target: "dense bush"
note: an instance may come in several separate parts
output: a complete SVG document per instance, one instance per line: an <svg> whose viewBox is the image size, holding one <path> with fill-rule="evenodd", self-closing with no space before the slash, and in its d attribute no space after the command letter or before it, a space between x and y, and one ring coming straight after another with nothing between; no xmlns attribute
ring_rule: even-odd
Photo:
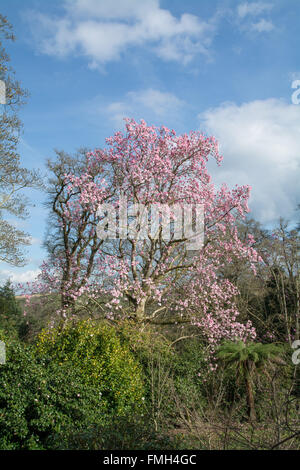
<svg viewBox="0 0 300 470"><path fill-rule="evenodd" d="M205 355L204 346L198 338L190 338L176 341L173 345L172 341L150 326L139 330L134 323L122 321L118 329L120 336L125 339L143 367L145 378L145 388L146 406L151 416L156 430L172 426L178 421L178 412L177 403L180 402L183 413L191 409L202 407L206 403L203 391L203 382L204 376L208 371L208 362Z"/></svg>
<svg viewBox="0 0 300 470"><path fill-rule="evenodd" d="M1 338L6 342L6 364L0 366L0 449L47 449L49 436L71 429L84 429L88 423L100 423L103 415L98 389L90 384L86 384L75 366L71 368L66 364L59 365L45 362L36 358L32 347L23 345L15 339L10 339L1 333Z"/></svg>
<svg viewBox="0 0 300 470"><path fill-rule="evenodd" d="M39 357L57 364L75 367L78 371L82 380L87 384L96 387L101 397L102 408L108 413L122 414L135 409L143 409L144 397L144 390L142 369L125 343L121 343L115 329L107 323L88 320L81 320L74 324L70 323L61 327L45 330L39 335L36 346Z"/></svg>
<svg viewBox="0 0 300 470"><path fill-rule="evenodd" d="M84 435L88 430L105 426L107 422L134 409L141 412L143 407L143 384L141 371L139 365L125 345L121 344L113 328L106 324L96 324L87 320L61 329L46 330L40 335L36 346L24 345L16 339L10 338L2 332L0 337L6 344L6 364L1 365L0 386L0 449L44 449L51 448L58 442L72 442L72 435Z"/></svg>
<svg viewBox="0 0 300 470"><path fill-rule="evenodd" d="M26 329L26 322L22 314L22 311L18 302L15 296L14 290L9 280L2 286L0 286L0 329L5 331L11 335L17 336L21 336Z"/></svg>

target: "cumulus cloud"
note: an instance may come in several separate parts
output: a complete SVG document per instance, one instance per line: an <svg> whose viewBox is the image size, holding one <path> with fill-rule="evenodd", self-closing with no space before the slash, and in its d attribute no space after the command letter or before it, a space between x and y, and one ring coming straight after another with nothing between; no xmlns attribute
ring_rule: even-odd
<svg viewBox="0 0 300 470"><path fill-rule="evenodd" d="M43 53L63 57L73 53L85 56L90 60L89 65L93 68L99 67L111 60L118 60L129 47L149 47L156 55L165 60L179 61L185 64L189 62L197 53L207 54L215 31L215 17L208 21L203 21L200 17L186 13L182 14L180 18L175 17L170 11L160 7L159 0L113 0L109 2L100 0L64 0L64 15L57 18L40 13L32 12L28 16L37 45Z"/></svg>
<svg viewBox="0 0 300 470"><path fill-rule="evenodd" d="M237 8L238 15L241 19L247 16L255 16L260 15L260 14L271 10L273 6L273 5L269 3L260 2L256 2L248 3L250 2L246 2L239 4Z"/></svg>
<svg viewBox="0 0 300 470"><path fill-rule="evenodd" d="M110 117L118 127L123 127L123 117L134 116L139 119L148 115L150 117L165 118L171 115L176 118L179 111L184 107L185 103L173 94L168 92L163 92L150 88L145 90L128 92L125 97L124 100L111 103L107 108L107 111Z"/></svg>
<svg viewBox="0 0 300 470"><path fill-rule="evenodd" d="M103 0L65 0L65 8L71 16L78 17L92 17L100 19L113 19L137 17L141 17L154 9L158 8L159 4L159 0L115 0L110 2Z"/></svg>
<svg viewBox="0 0 300 470"><path fill-rule="evenodd" d="M255 32L258 33L269 32L275 29L273 22L269 19L263 18L264 17L256 18L260 16L260 15L269 13L273 7L272 3L256 2L245 2L238 5L237 10L237 14L238 22L242 30ZM253 22L254 17L257 19Z"/></svg>
<svg viewBox="0 0 300 470"><path fill-rule="evenodd" d="M31 236L30 239L30 244L33 245L40 245L42 244L42 240L38 238L34 237Z"/></svg>
<svg viewBox="0 0 300 470"><path fill-rule="evenodd" d="M252 30L260 33L263 32L268 32L274 29L274 26L272 22L264 19L262 19L256 23L253 23L252 26Z"/></svg>
<svg viewBox="0 0 300 470"><path fill-rule="evenodd" d="M7 279L10 279L12 283L24 283L34 281L39 274L40 274L40 270L39 269L33 270L29 270L21 272L11 270L7 269L1 269L0 278L0 282L6 282Z"/></svg>
<svg viewBox="0 0 300 470"><path fill-rule="evenodd" d="M215 174L217 183L226 182L232 186L236 184L248 184L252 186L250 205L255 217L265 223L272 223L282 216L293 219L296 206L300 201L300 134L299 130L300 114L300 106L296 106L277 99L251 101L240 105L233 103L226 103L214 109L210 109L199 115L202 127L219 139L221 151L225 157L222 166Z"/></svg>

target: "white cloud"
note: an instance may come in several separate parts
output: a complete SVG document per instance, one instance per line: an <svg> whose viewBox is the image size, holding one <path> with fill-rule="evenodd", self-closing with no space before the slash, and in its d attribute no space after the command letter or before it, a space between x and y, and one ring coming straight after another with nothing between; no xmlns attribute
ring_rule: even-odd
<svg viewBox="0 0 300 470"><path fill-rule="evenodd" d="M39 274L40 274L40 270L39 269L33 270L29 270L21 272L11 270L7 269L1 269L0 276L0 282L6 282L7 279L9 279L14 283L24 283L34 281Z"/></svg>
<svg viewBox="0 0 300 470"><path fill-rule="evenodd" d="M293 219L296 206L300 201L300 134L299 130L300 114L300 106L296 106L277 99L255 101L238 105L234 103L226 103L216 108L208 110L200 115L201 126L219 139L221 151L225 157L222 165L215 174L217 183L226 182L232 186L236 184L250 184L252 188L250 206L258 219L266 223L275 221L281 216Z"/></svg>
<svg viewBox="0 0 300 470"><path fill-rule="evenodd" d="M262 19L256 23L253 23L252 26L252 30L259 32L259 33L264 32L268 32L274 29L274 26L272 22L264 19Z"/></svg>
<svg viewBox="0 0 300 470"><path fill-rule="evenodd" d="M127 95L130 100L134 103L139 104L150 109L159 116L163 116L180 109L184 104L184 102L171 93L167 92L162 92L158 90L148 89L143 91L137 92L129 92Z"/></svg>
<svg viewBox="0 0 300 470"><path fill-rule="evenodd" d="M242 30L259 33L269 32L275 29L275 27L271 20L262 17L258 18L260 15L269 13L273 7L272 3L256 2L245 2L238 5L237 10L237 20ZM257 20L253 23L253 17Z"/></svg>
<svg viewBox="0 0 300 470"><path fill-rule="evenodd" d="M30 244L33 245L40 245L42 244L42 240L38 238L34 237L31 236L30 239Z"/></svg>
<svg viewBox="0 0 300 470"><path fill-rule="evenodd" d="M137 17L141 17L148 11L159 8L159 0L115 0L110 2L103 0L65 0L65 8L71 16L88 17L92 17L100 19L113 19Z"/></svg>
<svg viewBox="0 0 300 470"><path fill-rule="evenodd" d="M256 16L261 14L262 13L269 11L273 8L273 5L269 3L260 2L256 2L248 3L250 2L245 2L239 5L238 4L237 11L238 15L240 18L244 18L247 16Z"/></svg>
<svg viewBox="0 0 300 470"><path fill-rule="evenodd" d="M113 102L107 107L107 111L110 117L118 127L123 127L124 123L123 121L124 117L135 116L137 120L148 115L146 114L159 118L165 118L169 116L176 117L185 104L184 102L171 93L167 92L163 92L149 88L149 89L136 92L132 91L127 93L123 101Z"/></svg>
<svg viewBox="0 0 300 470"><path fill-rule="evenodd" d="M197 16L186 13L182 14L180 18L173 16L169 10L160 8L159 0L112 0L108 2L104 0L65 0L64 4L65 12L64 16L57 18L34 12L30 12L27 17L30 22L36 43L43 53L63 57L73 53L88 57L92 68L99 67L111 60L118 60L129 47L149 47L156 55L165 60L179 61L186 64L198 53L208 55L210 46L215 30L217 16L208 21L203 21Z"/></svg>

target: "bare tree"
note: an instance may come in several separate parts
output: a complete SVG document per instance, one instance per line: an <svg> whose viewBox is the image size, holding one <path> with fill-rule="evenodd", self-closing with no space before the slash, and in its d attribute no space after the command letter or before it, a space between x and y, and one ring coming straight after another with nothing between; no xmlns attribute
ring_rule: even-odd
<svg viewBox="0 0 300 470"><path fill-rule="evenodd" d="M3 46L3 39L14 41L15 38L12 32L12 27L4 16L0 15L0 79L5 86L5 103L2 107L0 117L0 260L18 266L24 264L24 251L19 247L30 244L30 240L29 235L18 229L12 224L3 218L7 215L11 215L20 218L25 218L28 214L26 208L28 202L21 191L25 188L37 188L41 186L41 181L38 172L29 170L21 166L20 157L17 151L22 124L17 114L21 105L23 105L28 94L15 79L13 70L9 64L9 58Z"/></svg>
<svg viewBox="0 0 300 470"><path fill-rule="evenodd" d="M51 266L55 263L59 262L60 282L61 304L62 310L71 307L75 308L75 303L73 298L69 296L65 287L68 284L71 290L75 289L77 290L84 286L93 274L94 270L94 265L103 241L98 238L96 231L97 219L96 215L87 210L81 215L80 220L76 222L67 217L65 211L77 196L76 191L69 192L67 188L68 184L65 179L66 174L71 173L78 176L83 171L86 164L86 149L80 149L75 156L71 156L62 151L56 151L56 160L47 160L47 165L50 175L47 186L48 198L46 205L49 209L49 222L44 244L48 252L49 257L48 261Z"/></svg>

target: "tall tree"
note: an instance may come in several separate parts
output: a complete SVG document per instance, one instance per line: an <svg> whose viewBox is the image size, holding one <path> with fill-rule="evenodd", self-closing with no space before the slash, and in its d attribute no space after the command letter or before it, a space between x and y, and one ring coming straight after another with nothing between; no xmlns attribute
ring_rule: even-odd
<svg viewBox="0 0 300 470"><path fill-rule="evenodd" d="M15 79L15 73L9 63L10 59L4 48L3 40L14 41L15 37L12 31L12 27L4 16L0 15L0 78L4 95L4 103L1 107L0 122L0 260L18 266L24 264L24 251L21 247L30 243L29 235L17 228L4 218L11 215L20 218L25 218L28 214L26 207L28 202L21 191L25 188L32 187L36 188L41 186L39 174L35 171L31 171L21 166L20 157L18 153L18 145L22 124L18 116L18 109L23 105L28 94L21 86L19 82Z"/></svg>
<svg viewBox="0 0 300 470"><path fill-rule="evenodd" d="M291 345L294 339L299 339L300 329L300 240L299 231L295 229L289 230L288 223L281 218L273 234L273 249L268 266L270 271L272 281L273 281L279 305L280 318L283 323L287 342Z"/></svg>
<svg viewBox="0 0 300 470"><path fill-rule="evenodd" d="M48 252L48 259L43 268L44 276L51 275L53 268L60 273L56 278L55 289L61 293L61 306L62 312L70 308L74 308L75 299L71 292L77 292L84 288L89 279L93 275L99 255L99 251L103 241L97 237L96 228L98 220L96 213L86 210L80 212L80 217L69 217L69 210L75 215L74 201L77 204L78 191L75 187L73 192L65 178L66 174L81 176L87 166L86 149L81 149L73 157L62 151L56 151L56 159L47 161L47 166L50 175L47 186L48 198L46 205L49 209L49 219L48 228L44 245ZM94 180L97 176L96 170L93 175ZM45 286L48 292L49 282ZM50 283L54 287L53 279Z"/></svg>
<svg viewBox="0 0 300 470"><path fill-rule="evenodd" d="M175 132L164 127L159 128L127 119L125 134L119 132L107 140L108 148L88 153L82 172L65 175L63 205L58 209L63 211L62 217L75 234L83 227L94 236L95 222L104 216L102 228L97 232L101 245L97 258L97 269L89 279L83 279L83 284L64 283L64 296L75 300L99 297L110 297L105 307L108 317L121 315L133 318L140 323L161 321L162 315L178 323L189 322L204 330L212 346L222 338L248 338L256 335L249 321L242 325L237 318L239 313L234 302L238 291L231 282L219 273L221 267L237 258L245 260L252 267L258 258L249 237L244 243L238 237L236 223L248 210L249 187L243 186L229 190L224 184L219 190L215 189L207 170L207 160L212 157L221 162L217 144L213 137L207 137L198 132L177 136ZM205 243L192 251L188 246L190 233L175 229L176 217L180 221L182 214L194 222L192 214L186 215L183 210L186 204L190 209L198 204L204 206L205 224ZM43 268L40 282L62 294L61 289L64 272L59 263L54 266L48 263ZM170 207L171 219L169 237L164 234L163 223L158 225L153 232L146 214L151 212L154 206L162 216ZM128 219L130 225L123 234L122 206L121 199L125 194L128 204ZM109 219L113 220L115 213L117 221L117 237L113 239L100 231L110 229ZM99 204L108 203L112 205L106 208L97 219Z"/></svg>

